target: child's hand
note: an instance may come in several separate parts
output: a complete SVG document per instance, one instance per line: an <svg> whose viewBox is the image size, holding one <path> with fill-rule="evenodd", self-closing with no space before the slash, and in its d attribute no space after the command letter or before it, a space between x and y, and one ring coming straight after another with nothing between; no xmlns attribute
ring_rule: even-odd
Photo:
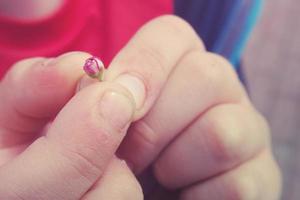
<svg viewBox="0 0 300 200"><path fill-rule="evenodd" d="M138 106L142 105L136 114L134 119L140 119L131 126L127 135L118 152L121 157L129 161L135 173L139 175L148 167L153 167L154 175L158 183L156 186L172 190L168 192L162 192L165 196L160 198L162 189L157 188L158 193L151 191L150 199L170 199L167 197L178 193L181 200L220 200L245 199L274 200L278 198L280 193L280 174L270 148L269 130L265 120L252 106L243 88L230 64L219 56L204 51L203 45L187 23L175 17L166 16L157 19L144 26L115 58L105 76L105 80L114 80L118 77L117 81L128 87L133 94ZM142 80L145 85L145 91L136 79L123 74L129 74ZM171 199L176 199L173 195ZM119 77L122 73L123 78Z"/></svg>
<svg viewBox="0 0 300 200"><path fill-rule="evenodd" d="M81 199L113 199L142 200L142 193L140 187L132 173L124 162L114 158L115 151L125 134L127 126L131 121L134 108L131 97L123 88L116 84L110 83L103 84L99 83L92 86L79 93L73 98L78 80L83 74L82 66L84 62L90 55L82 53L69 53L52 60L41 58L28 59L17 63L0 84L0 199L10 200L15 199L31 200L35 199L60 200L68 199L72 200ZM53 124L43 131L44 127L54 118ZM36 139L42 131L46 135Z"/></svg>

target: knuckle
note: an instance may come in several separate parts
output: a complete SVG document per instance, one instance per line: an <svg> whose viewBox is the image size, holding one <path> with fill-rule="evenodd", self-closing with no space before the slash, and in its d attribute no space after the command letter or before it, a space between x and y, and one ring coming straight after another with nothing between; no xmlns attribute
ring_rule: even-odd
<svg viewBox="0 0 300 200"><path fill-rule="evenodd" d="M150 87L154 87L160 84L160 82L165 78L163 78L167 72L167 59L164 54L164 52L162 52L154 46L147 41L139 40L134 43L134 50L128 51L126 56L119 56L112 62L118 66L122 66L121 73L134 73L142 79L145 83L147 89L151 90ZM120 73L116 67L115 69L116 74ZM155 78L151 77L155 76Z"/></svg>
<svg viewBox="0 0 300 200"><path fill-rule="evenodd" d="M243 149L245 142L243 135L241 134L242 130L238 121L235 117L229 116L225 117L216 117L211 115L206 118L206 120L208 139L210 143L213 158L217 160L219 163L223 163L225 165L232 165L233 163L237 163L243 160L245 156Z"/></svg>
<svg viewBox="0 0 300 200"><path fill-rule="evenodd" d="M260 194L258 186L259 185L256 181L253 176L250 175L246 173L234 178L233 177L230 184L228 184L229 186L229 191L228 189L229 195L231 198L235 200L245 200L256 199L260 199Z"/></svg>
<svg viewBox="0 0 300 200"><path fill-rule="evenodd" d="M64 149L60 152L61 154L68 164L68 166L72 169L81 177L91 182L95 182L95 177L98 177L98 175L103 173L102 168L93 160L90 152L94 150L94 157L97 156L95 150L88 147L80 147L80 149L66 148ZM86 151L89 151L89 155L87 155Z"/></svg>
<svg viewBox="0 0 300 200"><path fill-rule="evenodd" d="M125 140L121 146L121 153L125 148L125 155L123 151L122 157L124 158L131 163L131 167L136 174L137 174L143 171L146 166L148 165L148 161L144 159L148 157L150 161L156 152L160 147L159 139L157 135L154 131L147 123L140 120L134 124L130 127L127 135L127 139Z"/></svg>
<svg viewBox="0 0 300 200"><path fill-rule="evenodd" d="M164 15L162 16L158 17L152 21L155 22L156 22L161 24L165 26L166 25L168 26L176 32L180 32L185 30L188 29L193 30L192 26L186 21L183 19L177 16L173 15Z"/></svg>
<svg viewBox="0 0 300 200"><path fill-rule="evenodd" d="M158 148L161 146L159 138L155 131L146 121L142 120L140 121L134 125L130 131L132 131L135 135L139 137L142 145L140 146L143 146L148 149L153 149Z"/></svg>
<svg viewBox="0 0 300 200"><path fill-rule="evenodd" d="M44 59L46 58L39 57L35 57L37 58L29 58L21 60L12 65L11 69L8 71L6 75L4 80L13 86L17 86L20 81L23 81L24 77L23 79L24 73L28 72L27 71L27 69L39 63L41 63L46 60Z"/></svg>
<svg viewBox="0 0 300 200"><path fill-rule="evenodd" d="M202 82L199 87L205 85L205 87L210 88L213 93L215 98L222 102L239 102L243 96L242 95L244 94L236 73L230 63L225 59L218 55L211 53L206 52L202 52L194 50L189 52L186 56L182 58L180 65L183 66L189 70L190 76L194 81L195 79L195 84ZM199 76L202 79L199 82Z"/></svg>
<svg viewBox="0 0 300 200"><path fill-rule="evenodd" d="M166 73L166 68L165 70L166 63L166 59L162 52L161 52L154 48L150 45L147 45L145 42L144 44L139 46L139 50L140 58L142 58L143 59L138 62L137 63L141 64L146 62L148 64L144 66L150 68L149 70L145 70L150 72L154 69L156 69L164 74Z"/></svg>
<svg viewBox="0 0 300 200"><path fill-rule="evenodd" d="M166 31L169 35L174 35L180 39L186 41L187 38L192 38L193 43L196 47L201 49L205 49L205 46L203 41L198 36L193 28L188 22L181 18L177 16L173 15L164 15L156 18L150 21L147 26L151 27L151 29L154 25L153 30L156 30L156 27L164 27Z"/></svg>
<svg viewBox="0 0 300 200"><path fill-rule="evenodd" d="M237 76L233 69L231 65L227 60L222 57L218 55L213 53L207 52L204 53L196 50L192 50L194 51L191 51L183 57L181 61L182 65L189 67L190 71L196 72L197 76L201 75L202 77L206 77L207 80L214 83L220 84L220 85L227 81L232 79L237 78Z"/></svg>
<svg viewBox="0 0 300 200"><path fill-rule="evenodd" d="M226 178L225 183L228 187L229 196L234 197L233 199L241 200L256 199L262 199L275 200L279 199L281 192L281 176L280 171L269 150L266 150L257 155L254 159L249 162L244 164L241 168L234 171Z"/></svg>
<svg viewBox="0 0 300 200"><path fill-rule="evenodd" d="M209 65L207 65L207 68L209 68L208 72L215 82L219 80L219 83L222 84L228 80L232 80L236 79L237 81L237 75L234 70L232 66L226 59L219 55L212 53L206 53L206 54Z"/></svg>

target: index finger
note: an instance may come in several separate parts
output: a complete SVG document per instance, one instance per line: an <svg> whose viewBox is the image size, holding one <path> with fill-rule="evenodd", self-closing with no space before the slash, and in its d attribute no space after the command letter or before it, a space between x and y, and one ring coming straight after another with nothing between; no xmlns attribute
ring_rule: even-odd
<svg viewBox="0 0 300 200"><path fill-rule="evenodd" d="M166 81L176 64L184 55L189 53L192 51L206 51L203 44L195 32L188 23L177 17L173 16L162 16L151 21L142 27L131 40L119 53L112 62L108 70L105 75L104 80L112 81L116 81L124 86L130 91L134 98L138 109L135 115L135 119L141 118L150 108L158 96Z"/></svg>

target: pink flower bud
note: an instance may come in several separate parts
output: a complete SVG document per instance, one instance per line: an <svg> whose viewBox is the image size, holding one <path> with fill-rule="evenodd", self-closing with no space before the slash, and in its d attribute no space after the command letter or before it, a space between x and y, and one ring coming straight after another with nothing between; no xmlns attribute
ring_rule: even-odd
<svg viewBox="0 0 300 200"><path fill-rule="evenodd" d="M91 76L90 77L99 79L101 81L103 77L104 67L104 66L103 62L99 59L95 57L90 57L92 58L88 58L85 63L83 68L87 75Z"/></svg>

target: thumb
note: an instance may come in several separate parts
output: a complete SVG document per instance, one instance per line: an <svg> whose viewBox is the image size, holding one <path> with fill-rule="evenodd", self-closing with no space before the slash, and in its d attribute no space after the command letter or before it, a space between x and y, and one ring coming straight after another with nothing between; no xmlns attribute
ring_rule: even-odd
<svg viewBox="0 0 300 200"><path fill-rule="evenodd" d="M96 83L77 93L62 110L56 118L45 136L38 139L25 151L9 163L4 166L0 169L0 199L78 199L83 196L102 174L110 161L123 138L132 119L135 109L132 97L127 91L120 86L109 83Z"/></svg>

